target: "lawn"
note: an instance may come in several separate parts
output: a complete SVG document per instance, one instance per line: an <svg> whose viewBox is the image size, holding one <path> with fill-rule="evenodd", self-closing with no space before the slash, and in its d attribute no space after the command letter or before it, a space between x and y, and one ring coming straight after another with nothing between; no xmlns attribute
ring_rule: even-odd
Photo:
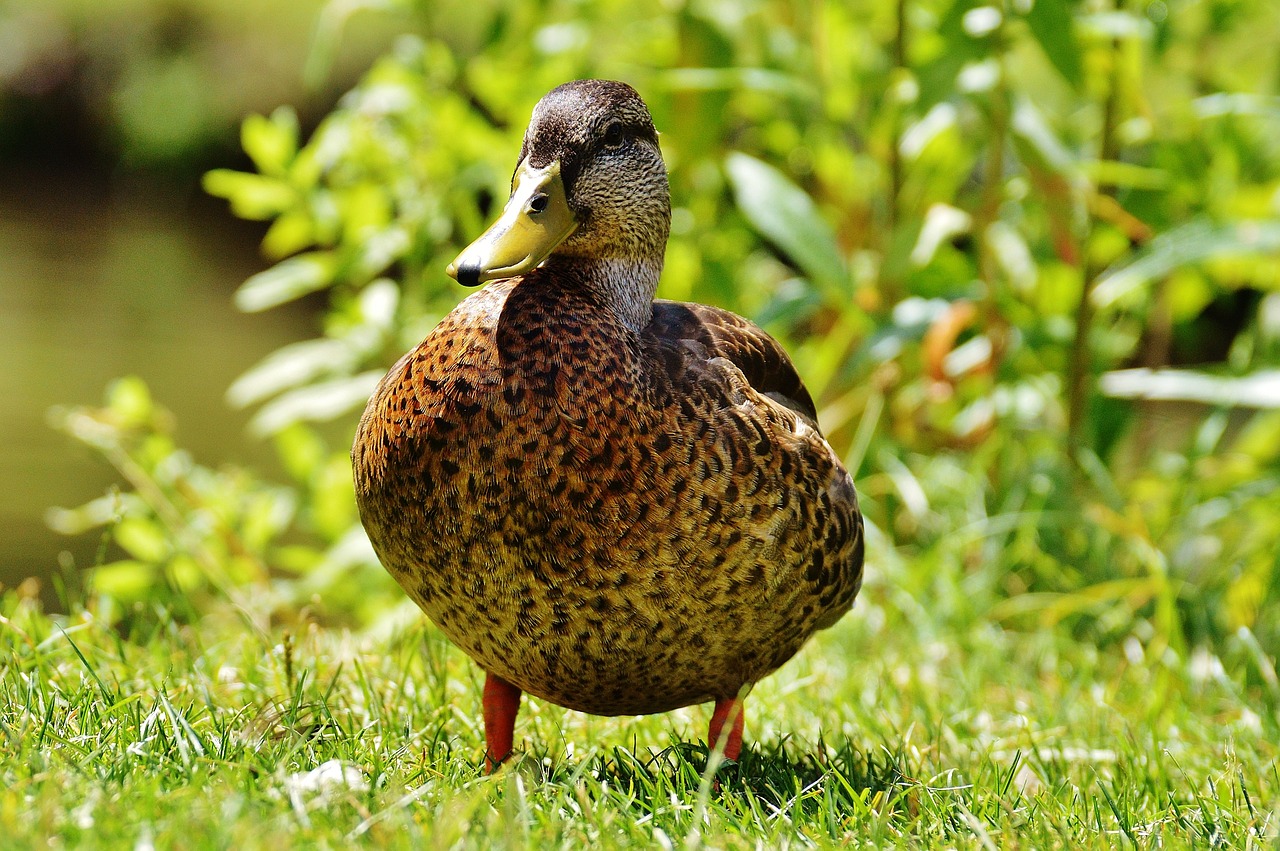
<svg viewBox="0 0 1280 851"><path fill-rule="evenodd" d="M895 590L882 558L854 612L756 689L748 700L748 746L741 761L706 772L706 706L645 718L595 718L527 699L516 731L520 759L491 778L482 774L478 671L430 626L417 625L359 634L306 621L261 631L229 608L195 622L167 609L136 610L124 630L107 626L90 605L67 617L48 617L13 592L4 597L0 678L0 831L6 847L166 848L425 847L773 847L846 844L968 847L1273 846L1280 834L1280 750L1277 746L1274 670L1248 683L1205 650L1183 657L1134 637L1106 652L1058 627L1016 632L979 619L949 623L930 608L936 602Z"/></svg>

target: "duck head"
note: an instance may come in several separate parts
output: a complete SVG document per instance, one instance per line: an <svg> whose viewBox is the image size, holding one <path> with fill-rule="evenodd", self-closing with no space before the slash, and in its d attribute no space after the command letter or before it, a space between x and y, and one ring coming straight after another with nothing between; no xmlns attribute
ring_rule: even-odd
<svg viewBox="0 0 1280 851"><path fill-rule="evenodd" d="M622 82L583 80L562 84L541 99L534 110L525 135L509 199L498 221L459 255L446 271L460 283L469 286L525 274L545 262L574 267L575 277L606 295L627 324L644 326L661 269L671 220L667 175L650 112L636 91Z"/></svg>

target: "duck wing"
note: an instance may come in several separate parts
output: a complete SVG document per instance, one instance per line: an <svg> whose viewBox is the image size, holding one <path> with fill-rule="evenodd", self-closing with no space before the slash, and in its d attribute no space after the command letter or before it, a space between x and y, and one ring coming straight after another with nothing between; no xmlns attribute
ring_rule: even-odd
<svg viewBox="0 0 1280 851"><path fill-rule="evenodd" d="M767 333L752 322L726 310L701 304L658 300L653 304L653 315L647 331L658 338L672 342L690 341L705 347L710 357L721 357L735 365L752 388L804 417L812 427L817 428L817 412L811 396L782 346Z"/></svg>

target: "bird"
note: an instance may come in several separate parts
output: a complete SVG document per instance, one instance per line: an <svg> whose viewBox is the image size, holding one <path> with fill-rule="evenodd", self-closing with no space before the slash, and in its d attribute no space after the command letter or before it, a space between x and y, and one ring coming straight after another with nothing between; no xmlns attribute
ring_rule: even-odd
<svg viewBox="0 0 1280 851"><path fill-rule="evenodd" d="M819 430L814 402L782 345L751 321L714 306L655 299L672 217L668 178L651 112L635 89L621 81L579 80L557 86L535 105L522 143L508 201L499 216L445 271L462 286L483 288L466 298L380 380L359 422L351 454L359 517L381 563L436 626L486 672L482 700L486 770L493 773L513 753L514 727L523 693L595 716L646 715L714 701L706 744L728 760L740 759L744 728L743 700L754 684L790 659L815 632L834 625L851 607L862 583L865 531L852 478Z"/></svg>

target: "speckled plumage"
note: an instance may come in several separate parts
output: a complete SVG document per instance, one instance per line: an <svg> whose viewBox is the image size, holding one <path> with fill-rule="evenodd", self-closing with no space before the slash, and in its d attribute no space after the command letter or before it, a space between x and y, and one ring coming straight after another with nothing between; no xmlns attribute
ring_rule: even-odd
<svg viewBox="0 0 1280 851"><path fill-rule="evenodd" d="M495 283L467 298L385 376L367 407L356 436L353 459L360 515L382 563L444 633L489 672L534 695L574 709L602 715L653 713L712 699L731 698L788 660L815 631L831 625L849 608L862 580L863 529L852 481L818 431L813 403L781 346L751 322L714 307L652 300L669 227L666 179L651 122L639 96L622 84L585 81L558 88L536 108L520 160L561 160L569 203L580 225L539 268ZM612 146L620 117L626 134L621 147Z"/></svg>

